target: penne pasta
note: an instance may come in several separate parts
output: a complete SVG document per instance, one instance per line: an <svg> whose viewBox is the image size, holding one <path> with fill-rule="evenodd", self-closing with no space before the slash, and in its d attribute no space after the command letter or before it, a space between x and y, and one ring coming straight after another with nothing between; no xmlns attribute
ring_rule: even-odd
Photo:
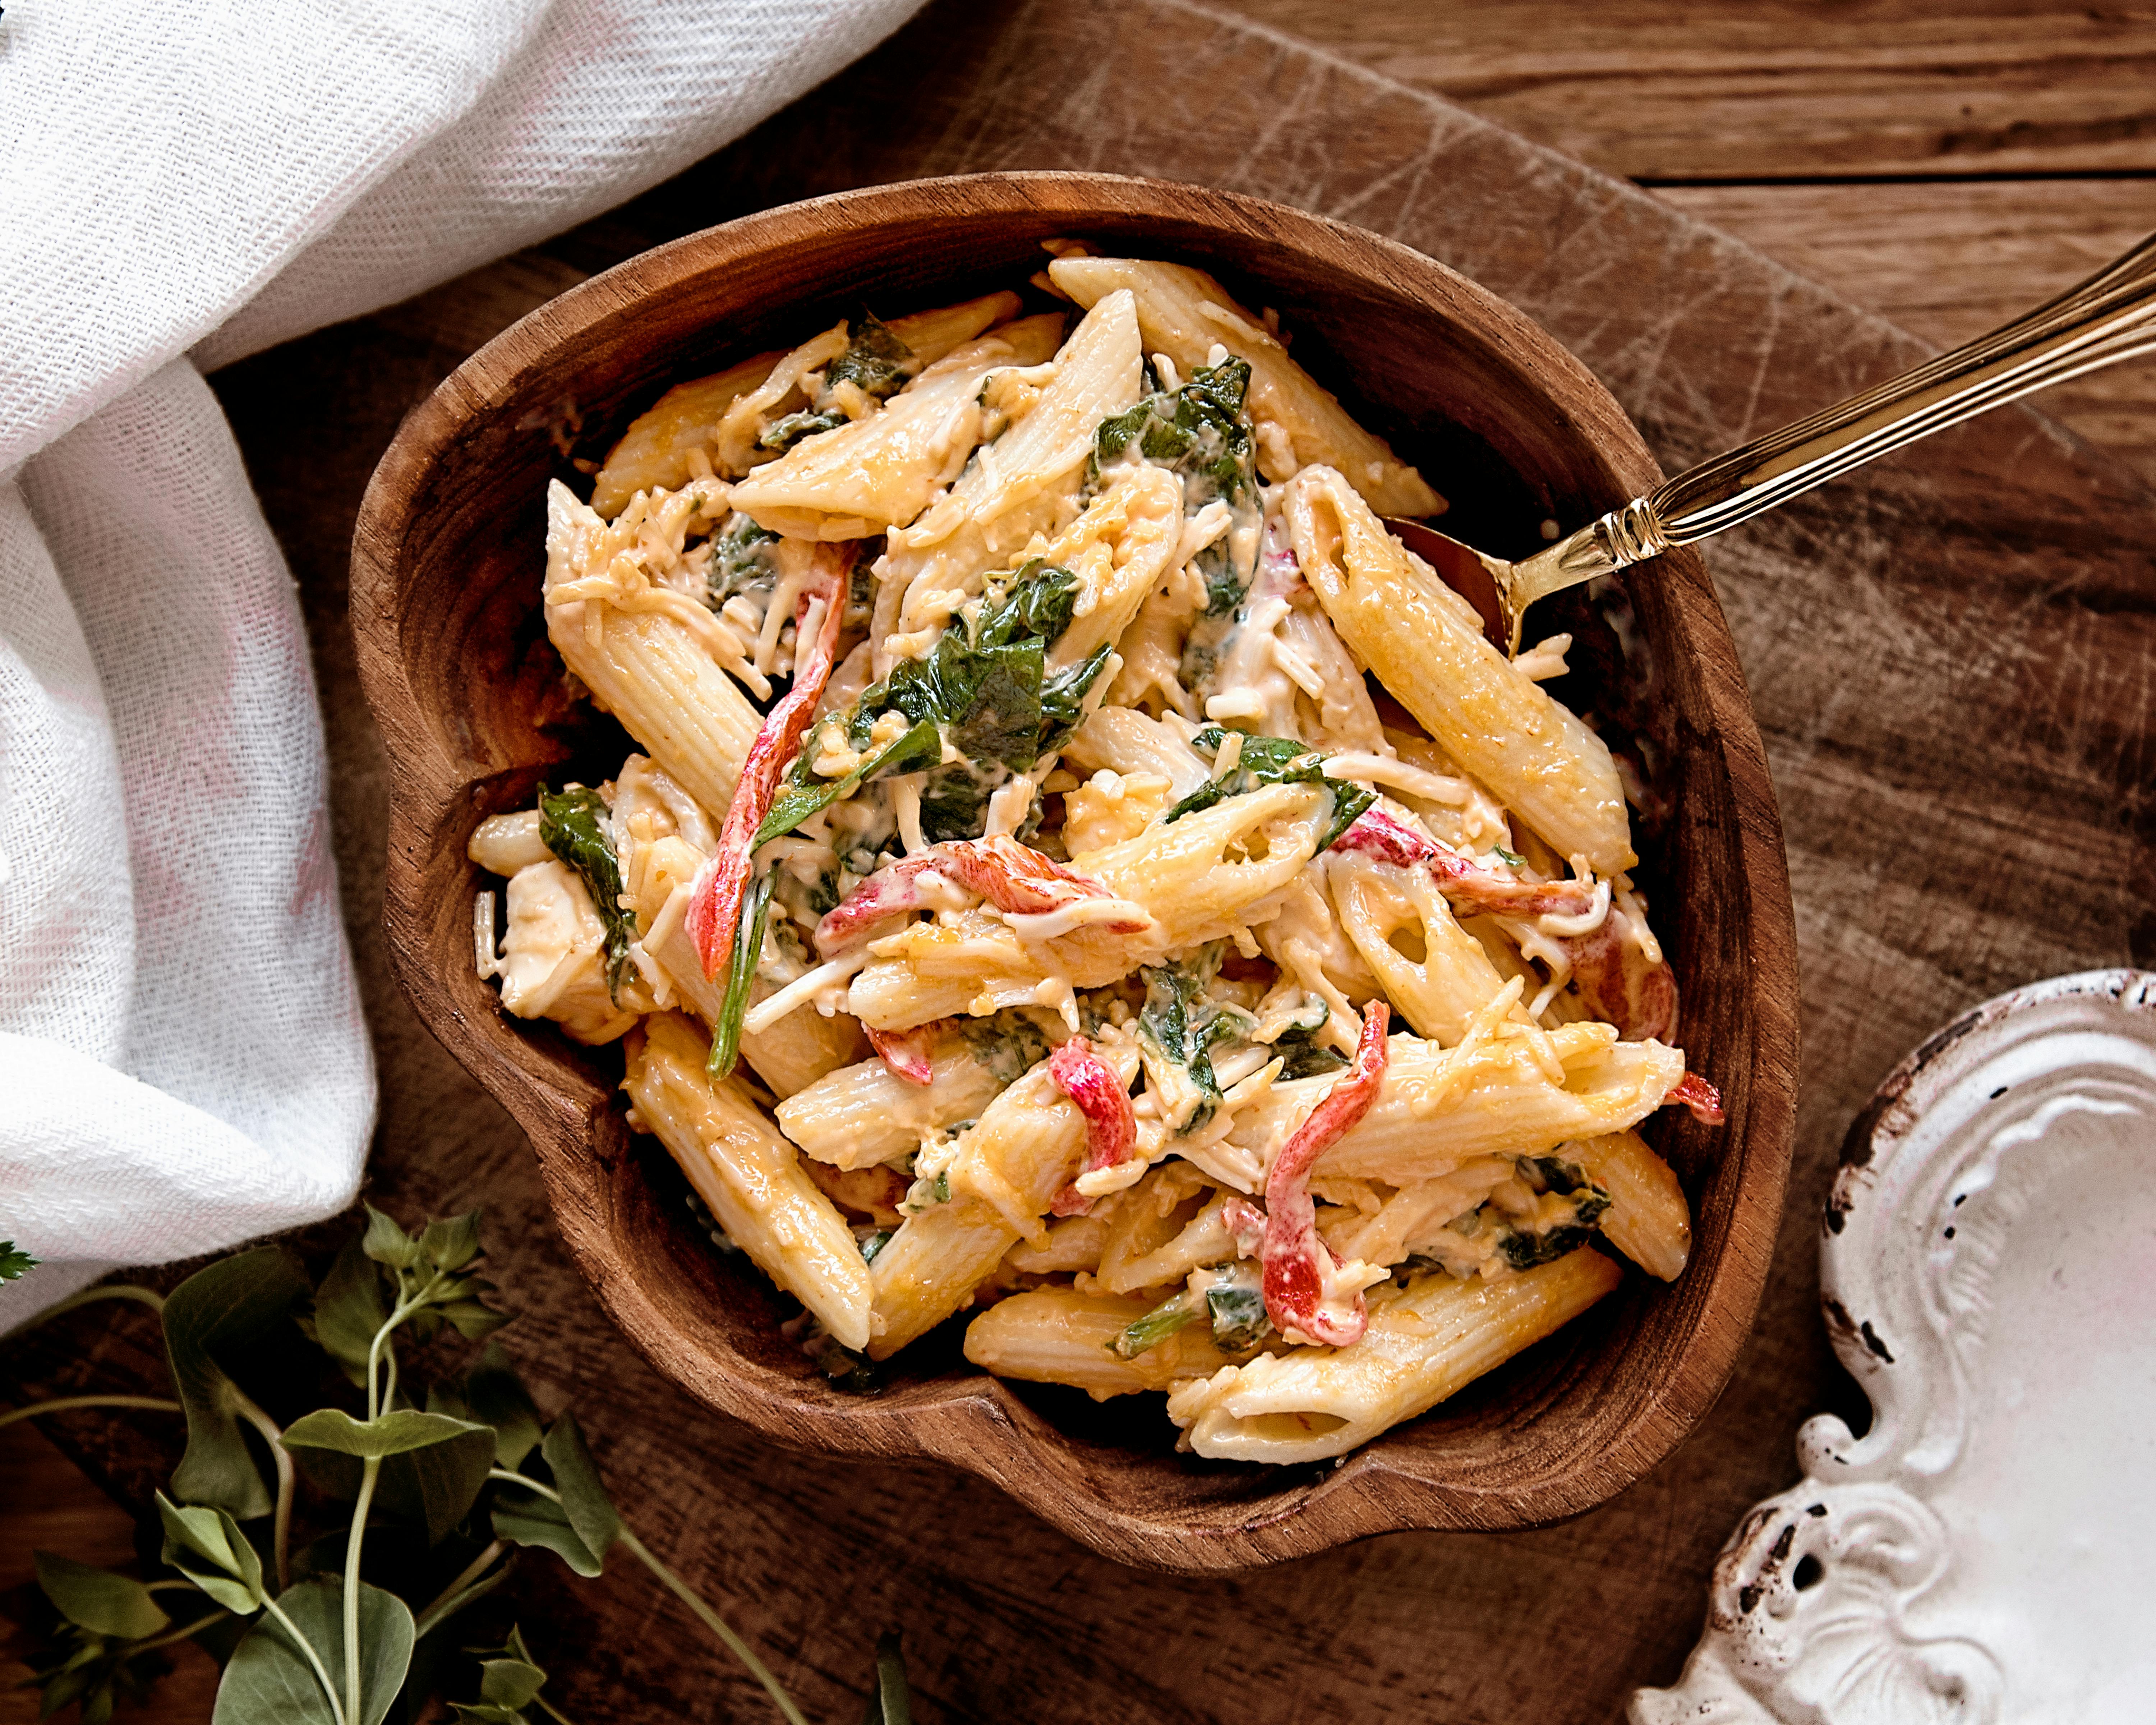
<svg viewBox="0 0 2156 1725"><path fill-rule="evenodd" d="M1649 1274L1671 1282L1682 1272L1689 1255L1691 1233L1688 1205L1675 1173L1635 1131L1627 1130L1576 1141L1559 1147L1558 1155L1578 1164L1591 1181L1609 1193L1611 1203L1599 1225L1612 1244Z"/></svg>
<svg viewBox="0 0 2156 1725"><path fill-rule="evenodd" d="M1379 516L1443 508L1422 477L1290 358L1272 311L1254 317L1203 271L1054 244L1034 285L1083 309L1031 316L1011 291L883 322L864 312L663 395L611 450L587 506L561 483L547 488L544 615L568 679L639 742L611 781L569 784L476 824L468 854L509 886L474 901L475 962L509 1013L623 1049L631 1126L660 1136L732 1240L814 1317L799 1344L824 1372L855 1381L975 1303L963 1350L982 1368L1106 1397L1164 1389L1185 1449L1221 1460L1310 1463L1411 1419L1594 1303L1634 1264L1664 1281L1684 1271L1691 1228L1684 1190L1635 1128L1668 1102L1716 1122L1720 1099L1675 1046L1678 988L1636 886L1623 788L1609 747L1537 680L1567 675L1567 637L1511 662L1487 645L1472 610L1390 536Z"/></svg>
<svg viewBox="0 0 2156 1725"><path fill-rule="evenodd" d="M1111 897L1142 908L1150 922L1146 933L1122 936L1098 925L1045 940L1028 942L995 911L961 911L947 921L916 924L871 946L873 957L852 983L848 1008L874 1029L888 1029L1019 1004L1055 1005L1070 988L1101 986L1174 951L1225 937L1265 915L1265 901L1292 882L1312 855L1330 808L1330 793L1305 785L1281 785L1238 796L1112 847L1073 859L1072 868L1102 886Z"/></svg>
<svg viewBox="0 0 2156 1725"><path fill-rule="evenodd" d="M1132 293L1147 352L1165 353L1187 373L1209 363L1215 345L1252 366L1251 410L1254 418L1275 427L1291 452L1285 462L1276 454L1267 476L1280 481L1291 477L1296 464L1326 465L1344 473L1380 513L1423 518L1442 511L1445 504L1413 468L1402 464L1386 444L1357 424L1336 398L1313 381L1270 331L1239 306L1216 280L1203 271L1178 264L1110 258L1070 257L1051 262L1048 271L1055 285L1088 308L1119 290Z"/></svg>
<svg viewBox="0 0 2156 1725"><path fill-rule="evenodd" d="M760 466L732 490L732 503L772 532L810 539L863 539L909 523L956 477L983 434L986 385L999 369L1038 366L1053 357L1060 337L1062 318L1050 314L1005 325L987 336L967 343L922 370L877 413L804 439L780 458Z"/></svg>
<svg viewBox="0 0 2156 1725"><path fill-rule="evenodd" d="M1171 1389L1168 1410L1194 1450L1209 1458L1284 1464L1318 1461L1340 1455L1395 1424L1424 1412L1565 1324L1616 1286L1622 1274L1610 1260L1584 1246L1554 1262L1504 1279L1467 1283L1439 1273L1372 1296L1368 1328L1358 1341L1339 1349L1302 1348L1228 1367Z"/></svg>
<svg viewBox="0 0 2156 1725"><path fill-rule="evenodd" d="M868 1353L882 1359L957 1312L1020 1237L1047 1238L1041 1223L1054 1196L1075 1172L1087 1140L1085 1116L1055 1087L1045 1066L1036 1068L995 1097L976 1123L963 1132L945 1175L948 1198L908 1218L877 1255L872 1269L874 1295ZM1126 1085L1139 1065L1135 1048L1121 1043L1111 1049L1114 1068Z"/></svg>
<svg viewBox="0 0 2156 1725"><path fill-rule="evenodd" d="M930 1057L932 1076L926 1085L903 1080L880 1059L858 1062L827 1073L780 1102L775 1114L780 1127L807 1155L839 1168L862 1168L916 1151L926 1136L979 1117L998 1094L1048 1052L1045 1039L1023 1024L1004 1032L1001 1027L954 1026L936 1043ZM1000 1030L993 1041L979 1029ZM797 1013L783 1023L816 1015Z"/></svg>
<svg viewBox="0 0 2156 1725"><path fill-rule="evenodd" d="M711 1082L705 1072L709 1041L678 1014L654 1014L629 1044L625 1084L640 1125L659 1136L728 1236L768 1276L815 1314L843 1346L859 1350L870 1341L870 1284L869 1268L840 1213L803 1171L795 1152L734 1080Z"/></svg>
<svg viewBox="0 0 2156 1725"><path fill-rule="evenodd" d="M1145 1301L1049 1286L1005 1297L969 1322L963 1347L967 1359L1000 1376L1066 1385L1084 1390L1096 1401L1126 1394L1165 1389L1183 1380L1204 1377L1229 1363L1204 1326L1187 1327L1128 1360L1111 1351L1114 1340L1150 1309Z"/></svg>
<svg viewBox="0 0 2156 1725"><path fill-rule="evenodd" d="M721 812L727 806L760 721L759 715L676 608L629 609L599 597L557 597L604 557L610 562L629 547L557 480L548 493L548 637L598 705L613 715L706 811Z"/></svg>
<svg viewBox="0 0 2156 1725"><path fill-rule="evenodd" d="M1057 357L1055 374L1004 437L983 446L947 494L902 531L895 531L876 570L880 585L875 624L880 673L895 659L914 656L963 599L979 590L984 572L1007 566L1037 533L1054 533L1079 513L1079 494L1099 421L1137 399L1142 362L1134 306L1128 296L1111 295L1086 316Z"/></svg>
<svg viewBox="0 0 2156 1725"><path fill-rule="evenodd" d="M1295 551L1302 570L1342 639L1450 754L1548 841L1560 857L1582 856L1599 872L1620 871L1635 863L1621 783L1606 744L1517 670L1484 638L1472 608L1387 532L1363 501L1333 470L1306 467L1288 488L1288 510Z"/></svg>

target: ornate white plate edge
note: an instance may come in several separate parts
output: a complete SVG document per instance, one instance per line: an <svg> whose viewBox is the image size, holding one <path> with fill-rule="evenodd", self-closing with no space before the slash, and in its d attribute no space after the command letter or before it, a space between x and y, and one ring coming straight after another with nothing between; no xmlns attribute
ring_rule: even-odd
<svg viewBox="0 0 2156 1725"><path fill-rule="evenodd" d="M1753 1507L1724 1547L1710 1583L1707 1627L1676 1686L1635 1692L1628 1711L1634 1725L1989 1725L2005 1720L2143 1718L2156 1662L2144 1616L2154 1597L2132 1579L2150 1512L2107 1483L2147 1467L2156 1418L2156 1342L2148 1243L2155 1239L2156 973L2112 969L2053 978L1994 998L1948 1025L1900 1065L1851 1130L1830 1199L1822 1250L1822 1305L1832 1346L1868 1395L1875 1417L1861 1439L1837 1416L1815 1415L1799 1432L1800 1483ZM2086 1230L2074 1194L2084 1184L2100 1227Z"/></svg>

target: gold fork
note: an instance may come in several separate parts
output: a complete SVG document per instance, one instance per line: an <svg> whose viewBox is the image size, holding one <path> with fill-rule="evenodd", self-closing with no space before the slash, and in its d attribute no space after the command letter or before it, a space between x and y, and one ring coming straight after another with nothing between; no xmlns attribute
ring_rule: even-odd
<svg viewBox="0 0 2156 1725"><path fill-rule="evenodd" d="M1418 521L1388 518L1387 526L1481 614L1488 639L1517 657L1524 614L1539 598L1743 523L1856 466L2022 395L2126 358L2156 351L2156 235L2076 286L2010 323L1856 396L1689 470L1543 550L1517 562L1477 551Z"/></svg>

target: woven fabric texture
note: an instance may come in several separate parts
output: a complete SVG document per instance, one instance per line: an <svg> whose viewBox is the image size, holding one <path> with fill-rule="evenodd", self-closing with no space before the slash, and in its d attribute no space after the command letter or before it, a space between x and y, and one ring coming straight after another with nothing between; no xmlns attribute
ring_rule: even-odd
<svg viewBox="0 0 2156 1725"><path fill-rule="evenodd" d="M8 315L0 347L0 1232L47 1262L0 1293L1 1331L116 1265L184 1258L334 1212L352 1200L374 1115L374 1077L338 910L318 708L294 588L202 371L410 295L641 192L736 136L883 38L919 0L420 0L388 9L352 0L17 0L0 19L1 300Z"/></svg>

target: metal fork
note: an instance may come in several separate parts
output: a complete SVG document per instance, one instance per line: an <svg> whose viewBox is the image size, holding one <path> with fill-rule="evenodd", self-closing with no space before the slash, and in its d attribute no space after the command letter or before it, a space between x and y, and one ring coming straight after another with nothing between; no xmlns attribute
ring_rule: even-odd
<svg viewBox="0 0 2156 1725"><path fill-rule="evenodd" d="M1541 598L1739 525L1856 466L2022 395L2126 358L2156 351L2156 235L2076 287L1999 329L1800 421L1695 466L1541 552L1515 563L1476 550L1419 522L1388 518L1387 526L1481 613L1489 639L1516 657L1526 609Z"/></svg>

